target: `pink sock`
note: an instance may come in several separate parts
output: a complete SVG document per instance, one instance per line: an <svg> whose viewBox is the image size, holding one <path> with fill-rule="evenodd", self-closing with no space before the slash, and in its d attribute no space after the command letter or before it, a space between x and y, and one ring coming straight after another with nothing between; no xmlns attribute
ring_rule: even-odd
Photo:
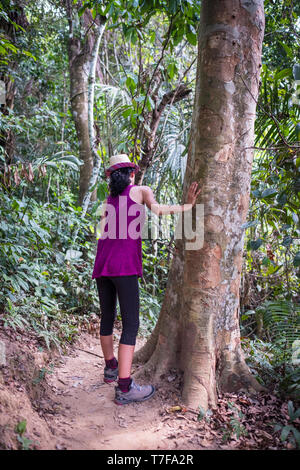
<svg viewBox="0 0 300 470"><path fill-rule="evenodd" d="M118 381L118 385L122 392L127 392L129 391L129 387L131 383L131 378L130 376L126 378L119 378Z"/></svg>
<svg viewBox="0 0 300 470"><path fill-rule="evenodd" d="M111 369L116 369L118 366L118 362L116 358L114 356L113 358L109 360L105 360L106 366L107 367Z"/></svg>

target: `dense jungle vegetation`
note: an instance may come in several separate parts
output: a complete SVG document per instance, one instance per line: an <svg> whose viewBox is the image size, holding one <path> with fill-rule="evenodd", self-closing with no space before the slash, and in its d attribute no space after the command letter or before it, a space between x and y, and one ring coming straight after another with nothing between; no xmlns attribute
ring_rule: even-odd
<svg viewBox="0 0 300 470"><path fill-rule="evenodd" d="M126 153L137 163L147 155L143 183L152 187L158 201L166 204L180 202L187 157L195 87L197 48L197 27L201 11L200 2L176 0L168 1L141 1L73 2L52 0L31 2L3 0L0 4L1 143L0 152L0 315L1 329L31 330L44 348L61 347L77 338L80 327L99 314L99 302L95 283L91 278L96 246L100 206L109 193L104 171L112 154ZM300 5L290 0L265 0L266 23L255 131L255 143L250 206L246 223L240 303L240 324L242 343L248 364L258 381L290 399L298 400L300 391L300 295L299 291L300 263L299 239L300 147ZM95 18L100 14L106 26L102 36L96 66L95 93L93 105L95 148L90 157L95 162L98 155L99 172L94 183L87 186L83 174L84 162L82 144L78 137L81 123L75 123L70 86L70 72L75 63L71 53L81 43L81 58L88 48L91 55L98 28ZM160 237L156 240L143 240L144 276L141 282L141 335L148 335L156 323L167 283L168 273L174 247L172 234L167 238ZM84 197L88 194L90 198L86 207ZM78 42L71 41L72 33Z"/></svg>

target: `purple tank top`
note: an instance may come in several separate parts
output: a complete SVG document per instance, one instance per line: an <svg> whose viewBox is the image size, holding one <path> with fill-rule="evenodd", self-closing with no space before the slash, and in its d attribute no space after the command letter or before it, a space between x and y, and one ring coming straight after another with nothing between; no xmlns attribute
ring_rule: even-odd
<svg viewBox="0 0 300 470"><path fill-rule="evenodd" d="M118 276L137 275L141 278L143 274L142 267L142 245L141 234L145 218L145 207L131 199L129 195L129 191L134 185L128 185L121 194L115 197L110 196L106 199L108 207L105 213L106 219L106 224L103 232L98 241L96 258L92 275L92 279L104 276Z"/></svg>

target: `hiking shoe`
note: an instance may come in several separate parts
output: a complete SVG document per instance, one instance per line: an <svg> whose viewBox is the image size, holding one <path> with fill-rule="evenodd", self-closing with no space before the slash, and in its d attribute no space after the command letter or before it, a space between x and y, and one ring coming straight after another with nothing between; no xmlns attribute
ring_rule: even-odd
<svg viewBox="0 0 300 470"><path fill-rule="evenodd" d="M114 369L106 367L104 369L104 382L107 383L111 383L118 379L118 367Z"/></svg>
<svg viewBox="0 0 300 470"><path fill-rule="evenodd" d="M115 398L114 402L119 405L124 405L129 403L136 402L144 401L152 397L155 392L154 386L150 385L144 385L140 386L135 383L133 379L132 380L128 392L122 392L118 386L115 387Z"/></svg>

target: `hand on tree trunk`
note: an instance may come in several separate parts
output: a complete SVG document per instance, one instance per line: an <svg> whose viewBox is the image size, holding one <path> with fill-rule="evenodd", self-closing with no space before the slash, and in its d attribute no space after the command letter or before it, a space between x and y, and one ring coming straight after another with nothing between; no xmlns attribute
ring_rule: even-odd
<svg viewBox="0 0 300 470"><path fill-rule="evenodd" d="M197 192L198 185L198 183L196 182L192 182L190 186L188 191L187 200L187 204L191 204L193 207L195 204L198 196L201 191L201 188L198 189L198 191Z"/></svg>

